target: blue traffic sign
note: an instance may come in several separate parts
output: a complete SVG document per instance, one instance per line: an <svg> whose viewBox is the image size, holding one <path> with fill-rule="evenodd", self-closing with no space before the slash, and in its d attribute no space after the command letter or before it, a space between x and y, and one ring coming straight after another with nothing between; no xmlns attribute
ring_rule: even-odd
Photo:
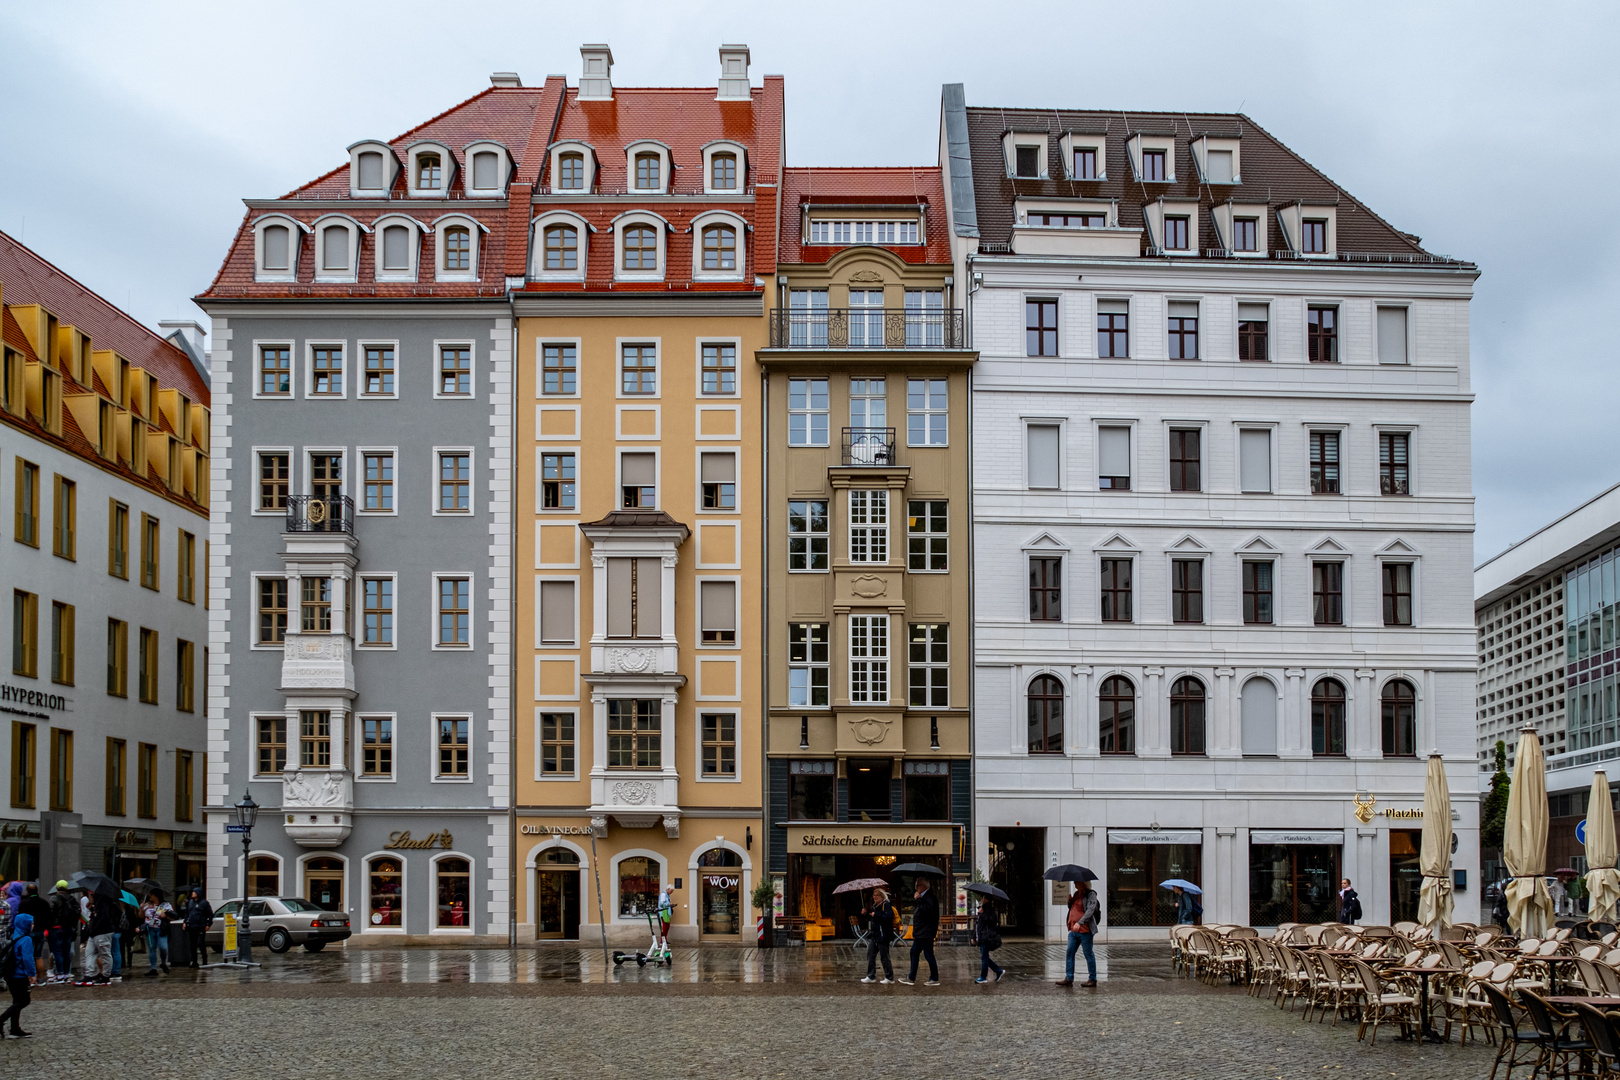
<svg viewBox="0 0 1620 1080"><path fill-rule="evenodd" d="M1581 819L1577 825L1575 830L1576 840L1584 846L1586 842L1587 819Z"/></svg>

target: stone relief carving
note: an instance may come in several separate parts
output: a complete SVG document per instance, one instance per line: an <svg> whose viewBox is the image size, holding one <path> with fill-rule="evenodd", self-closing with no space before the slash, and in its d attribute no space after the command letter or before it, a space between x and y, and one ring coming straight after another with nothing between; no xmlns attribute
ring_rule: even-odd
<svg viewBox="0 0 1620 1080"><path fill-rule="evenodd" d="M656 658L656 650L641 648L618 648L609 651L607 666L610 671L629 673L640 673L653 669Z"/></svg>
<svg viewBox="0 0 1620 1080"><path fill-rule="evenodd" d="M851 274L848 280L855 283L880 283L884 280L881 274L869 269L862 269Z"/></svg>
<svg viewBox="0 0 1620 1080"><path fill-rule="evenodd" d="M884 740L893 721L888 719L880 719L873 717L867 717L859 720L851 721L851 733L856 740L865 745L876 745Z"/></svg>
<svg viewBox="0 0 1620 1080"><path fill-rule="evenodd" d="M346 801L346 790L345 777L340 772L294 771L284 774L284 807L341 807Z"/></svg>
<svg viewBox="0 0 1620 1080"><path fill-rule="evenodd" d="M679 829L680 819L678 815L665 815L663 818L663 824L666 830L667 837L673 839L679 839Z"/></svg>
<svg viewBox="0 0 1620 1080"><path fill-rule="evenodd" d="M886 595L888 583L886 578L878 575L867 574L852 578L850 585L851 592L855 595L867 599L879 597Z"/></svg>
<svg viewBox="0 0 1620 1080"><path fill-rule="evenodd" d="M611 799L612 803L638 806L656 801L657 785L646 781L623 781L613 784L611 791Z"/></svg>

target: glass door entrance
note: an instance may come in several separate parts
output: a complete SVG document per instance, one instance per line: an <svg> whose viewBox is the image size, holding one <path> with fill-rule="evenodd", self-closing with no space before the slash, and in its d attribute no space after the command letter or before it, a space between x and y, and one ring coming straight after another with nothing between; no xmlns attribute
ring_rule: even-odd
<svg viewBox="0 0 1620 1080"><path fill-rule="evenodd" d="M567 849L554 848L542 853L537 859L536 890L536 939L577 940L580 917L580 878L577 855Z"/></svg>
<svg viewBox="0 0 1620 1080"><path fill-rule="evenodd" d="M320 908L330 911L343 911L343 863L338 859L330 857L319 857L308 861L306 865L306 898Z"/></svg>

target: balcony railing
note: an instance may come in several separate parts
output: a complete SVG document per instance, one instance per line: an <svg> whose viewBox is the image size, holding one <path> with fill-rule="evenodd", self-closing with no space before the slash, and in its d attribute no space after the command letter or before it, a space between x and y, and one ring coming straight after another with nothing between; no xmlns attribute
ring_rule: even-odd
<svg viewBox="0 0 1620 1080"><path fill-rule="evenodd" d="M962 309L841 309L779 310L772 312L771 348L852 349L960 349L966 347Z"/></svg>
<svg viewBox="0 0 1620 1080"><path fill-rule="evenodd" d="M845 466L870 466L881 467L895 465L895 428L847 427L843 429L842 461Z"/></svg>
<svg viewBox="0 0 1620 1080"><path fill-rule="evenodd" d="M352 499L346 496L289 496L287 500L287 513L285 531L291 533L331 532L352 534L354 514Z"/></svg>

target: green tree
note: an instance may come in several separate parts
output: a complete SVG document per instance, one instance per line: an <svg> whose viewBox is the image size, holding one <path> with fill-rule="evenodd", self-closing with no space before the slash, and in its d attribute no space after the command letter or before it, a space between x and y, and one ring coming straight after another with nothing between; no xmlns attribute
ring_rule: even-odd
<svg viewBox="0 0 1620 1080"><path fill-rule="evenodd" d="M1494 749L1495 769L1490 782L1490 789L1481 811L1480 835L1482 847L1500 850L1503 844L1509 797L1510 779L1506 770L1506 741L1498 740Z"/></svg>

